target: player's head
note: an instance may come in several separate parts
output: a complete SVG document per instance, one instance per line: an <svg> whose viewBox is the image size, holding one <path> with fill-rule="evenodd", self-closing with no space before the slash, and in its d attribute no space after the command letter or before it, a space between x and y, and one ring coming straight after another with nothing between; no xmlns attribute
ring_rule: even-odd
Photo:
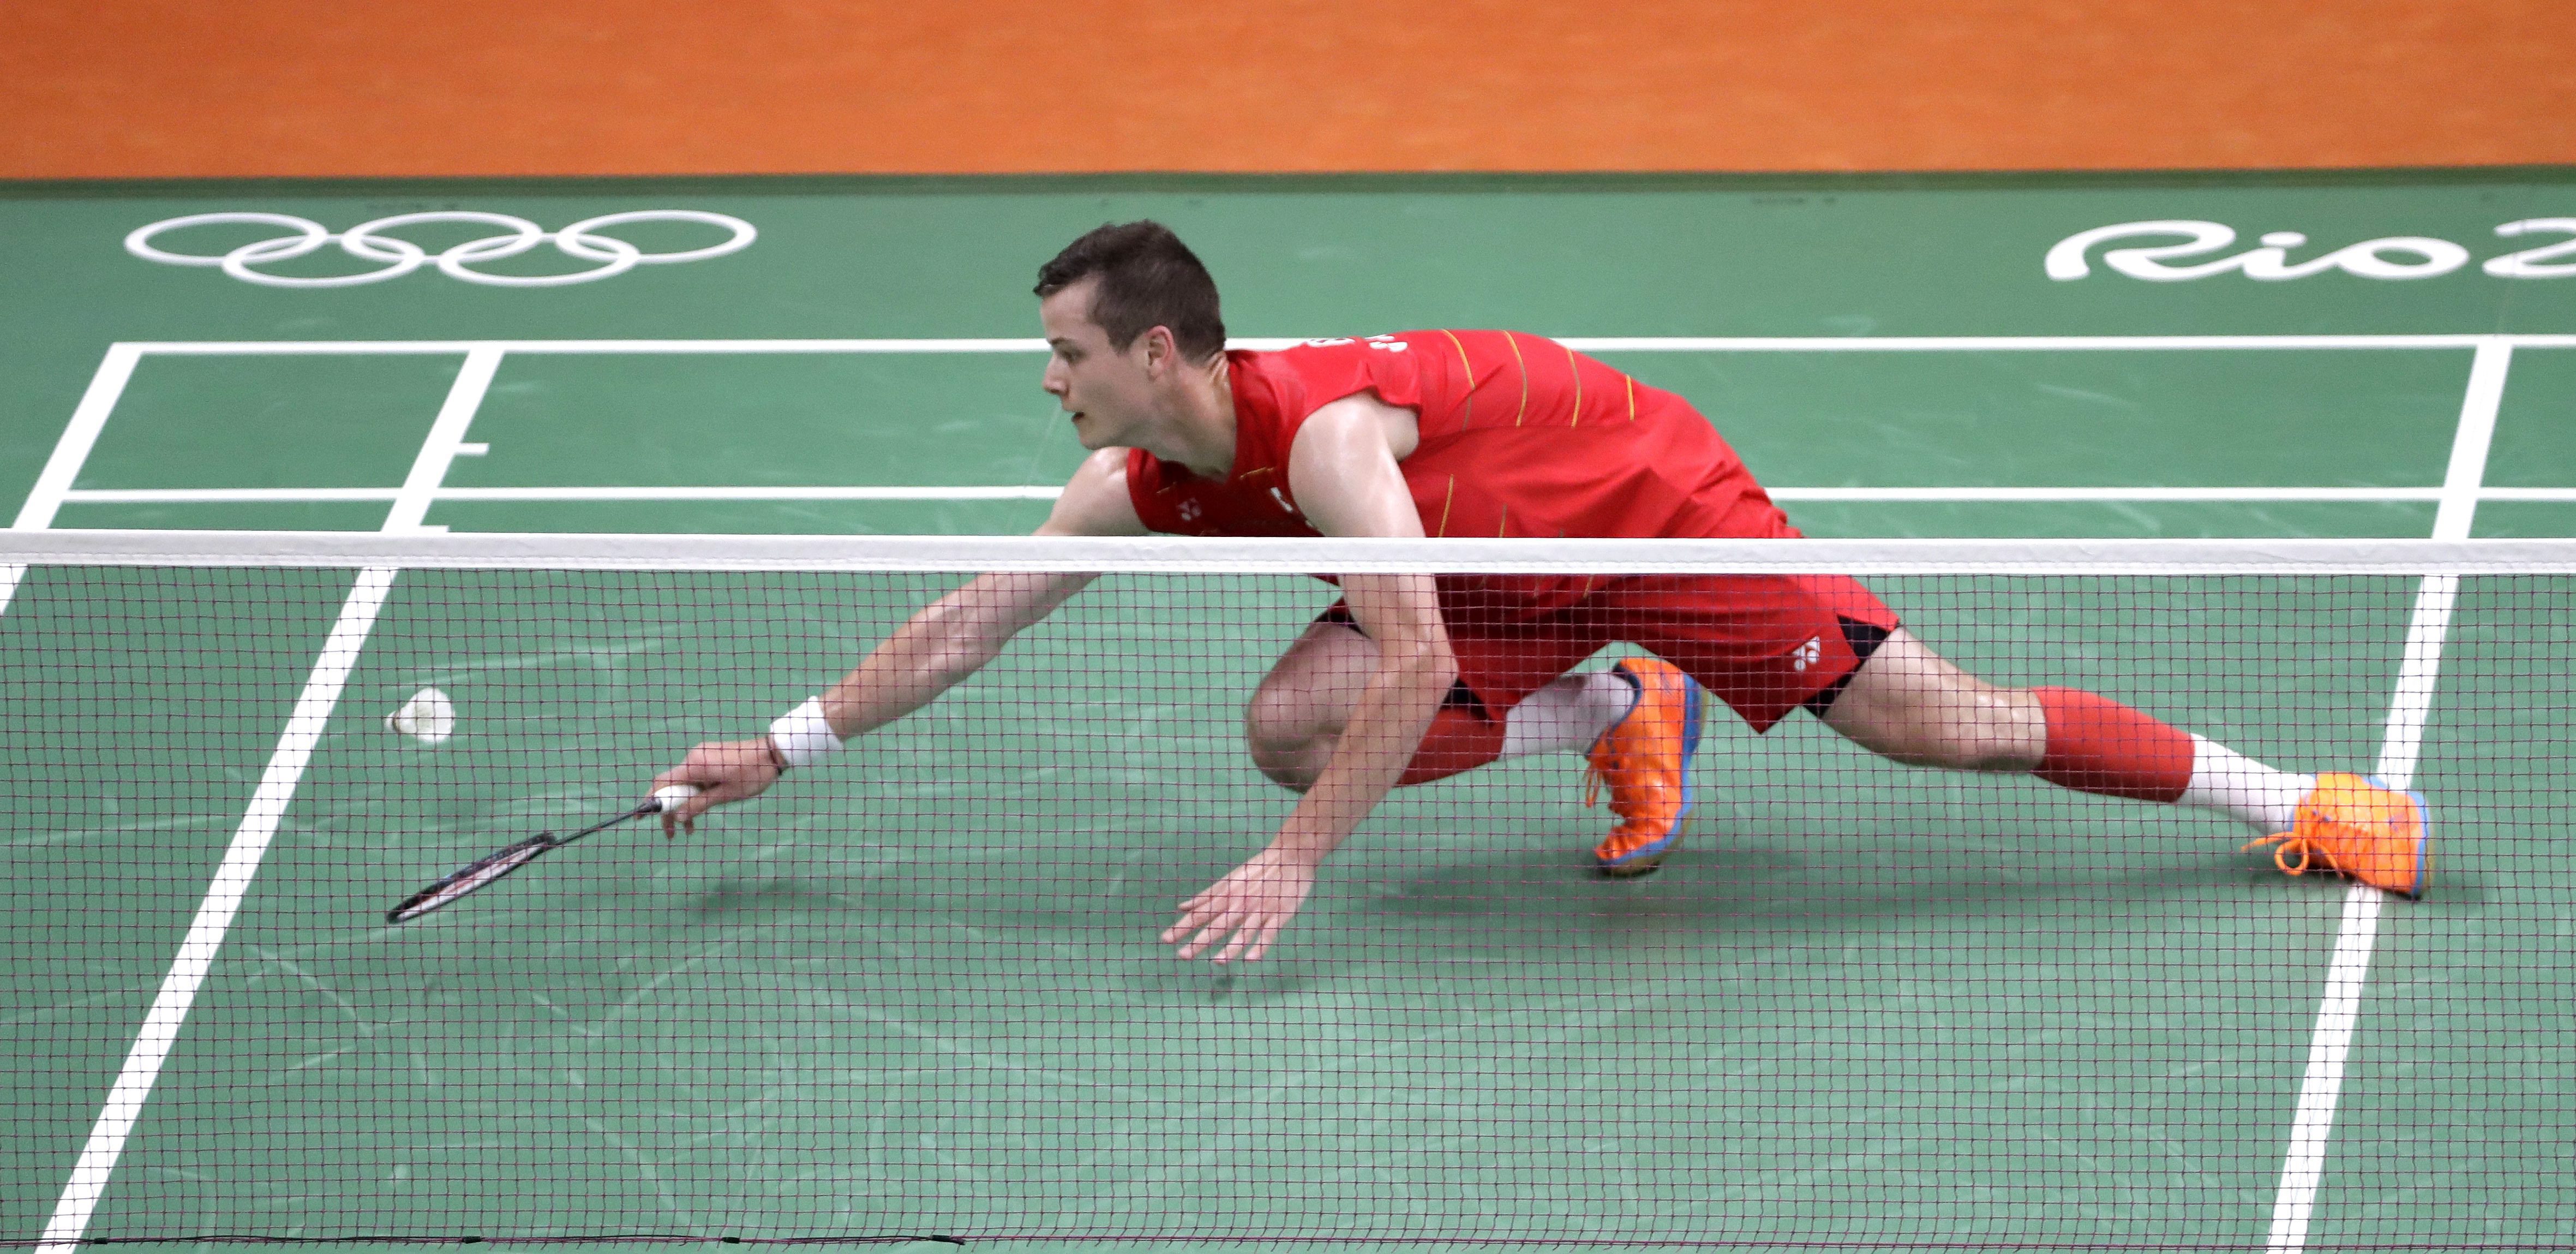
<svg viewBox="0 0 2576 1254"><path fill-rule="evenodd" d="M1103 225L1075 240L1041 268L1035 290L1051 352L1044 385L1073 417L1081 443L1090 448L1140 444L1138 426L1166 408L1165 393L1194 373L1201 375L1222 352L1225 336L1216 286L1203 264L1173 232L1152 220Z"/></svg>

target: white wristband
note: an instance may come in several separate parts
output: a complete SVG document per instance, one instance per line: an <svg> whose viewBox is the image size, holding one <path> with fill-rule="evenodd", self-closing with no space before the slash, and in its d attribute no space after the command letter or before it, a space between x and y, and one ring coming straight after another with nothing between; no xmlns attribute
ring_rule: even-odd
<svg viewBox="0 0 2576 1254"><path fill-rule="evenodd" d="M768 737L784 761L791 767L810 766L840 749L843 743L826 720L819 695L807 701L774 721L768 732Z"/></svg>

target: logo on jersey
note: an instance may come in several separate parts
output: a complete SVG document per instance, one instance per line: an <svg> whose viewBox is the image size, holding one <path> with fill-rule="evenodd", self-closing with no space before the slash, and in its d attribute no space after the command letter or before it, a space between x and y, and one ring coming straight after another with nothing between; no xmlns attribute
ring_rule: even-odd
<svg viewBox="0 0 2576 1254"><path fill-rule="evenodd" d="M1396 353L1409 352L1410 344L1389 334L1367 336L1364 340L1347 337L1312 339L1302 342L1301 347L1335 347L1364 342L1369 348Z"/></svg>
<svg viewBox="0 0 2576 1254"><path fill-rule="evenodd" d="M1184 499L1178 506L1179 517L1186 523L1195 523L1204 512L1201 505L1196 499Z"/></svg>
<svg viewBox="0 0 2576 1254"><path fill-rule="evenodd" d="M2050 279L2061 282L2085 279L2092 271L2087 255L2096 246L2123 240L2182 237L2177 242L2109 249L2100 254L2101 263L2124 276L2151 282L2186 282L2233 271L2260 282L2288 281L2336 270L2361 278L2390 281L2432 278L2457 271L2472 260L2471 249L2449 240L2420 236L2393 236L2351 243L2313 257L2294 261L2291 254L2309 246L2309 236L2296 231L2271 231L2260 235L2261 246L2230 256L2181 264L2167 263L2214 254L2235 244L2238 232L2226 224L2198 220L2155 220L2104 226L2072 234L2047 250L2043 268ZM2487 258L2479 267L2490 276L2513 279L2540 279L2576 275L2576 237ZM2576 217L2522 219L2497 226L2493 233L2505 239L2543 233L2576 236Z"/></svg>
<svg viewBox="0 0 2576 1254"><path fill-rule="evenodd" d="M1793 652L1793 671L1802 672L1821 659L1821 637L1812 637Z"/></svg>

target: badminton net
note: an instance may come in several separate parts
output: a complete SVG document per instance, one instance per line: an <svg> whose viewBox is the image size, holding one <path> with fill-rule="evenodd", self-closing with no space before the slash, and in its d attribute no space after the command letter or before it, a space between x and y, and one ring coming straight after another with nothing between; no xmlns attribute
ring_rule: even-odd
<svg viewBox="0 0 2576 1254"><path fill-rule="evenodd" d="M2558 542L1398 542L68 533L9 536L0 627L10 870L0 884L8 1080L0 1110L13 1241L717 1239L2051 1247L2542 1243L2569 1233L2576 868L2564 851L2576 644L2576 546ZM1761 623L1788 575L1856 578L1926 646L1996 684L2091 691L2287 771L2375 773L2430 799L2435 837L2422 901L2383 898L2328 871L2285 877L2247 823L2204 809L2082 794L2018 773L1909 768L1859 749L1781 685L1851 641L1769 640L1791 675L1709 695L1681 841L1652 876L1602 877L1593 850L1619 818L1587 804L1583 736L1521 729L1541 750L1394 791L1324 867L1303 910L1259 963L1183 962L1158 938L1180 903L1265 847L1368 672L1329 650L1273 675L1301 639L1352 640L1317 572L1433 575L1467 656L1440 718L1512 719L1510 665L1598 673L1694 614ZM618 816L699 741L756 736L978 573L1098 579L934 701L668 841L650 817L608 828L412 922L388 925L388 906L492 849ZM1778 725L1757 736L1732 706L1768 703Z"/></svg>

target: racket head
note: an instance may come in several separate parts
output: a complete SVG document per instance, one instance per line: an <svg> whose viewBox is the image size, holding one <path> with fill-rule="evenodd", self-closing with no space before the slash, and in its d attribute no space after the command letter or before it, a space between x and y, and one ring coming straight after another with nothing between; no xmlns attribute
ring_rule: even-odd
<svg viewBox="0 0 2576 1254"><path fill-rule="evenodd" d="M389 924L403 923L441 908L506 877L546 853L623 822L659 812L682 803L699 791L694 785L674 784L658 789L653 796L632 809L611 816L564 837L544 832L493 852L462 867L398 903L385 917Z"/></svg>
<svg viewBox="0 0 2576 1254"><path fill-rule="evenodd" d="M478 858L405 899L386 913L387 923L404 923L446 906L505 877L563 843L550 833L542 833Z"/></svg>

